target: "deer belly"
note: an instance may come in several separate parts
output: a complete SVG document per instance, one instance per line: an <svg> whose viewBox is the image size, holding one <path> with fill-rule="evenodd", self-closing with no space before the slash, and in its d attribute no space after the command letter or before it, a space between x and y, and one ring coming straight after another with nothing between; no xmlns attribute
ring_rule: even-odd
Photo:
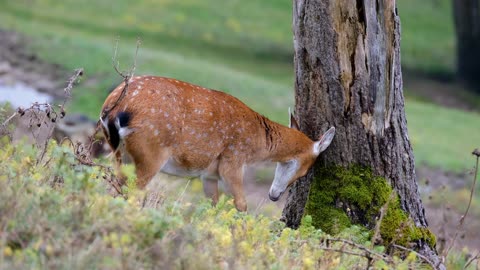
<svg viewBox="0 0 480 270"><path fill-rule="evenodd" d="M169 158L167 162L165 164L161 169L160 171L167 174L184 177L197 177L202 175L205 174L206 170L202 169L198 169L186 168L171 158Z"/></svg>

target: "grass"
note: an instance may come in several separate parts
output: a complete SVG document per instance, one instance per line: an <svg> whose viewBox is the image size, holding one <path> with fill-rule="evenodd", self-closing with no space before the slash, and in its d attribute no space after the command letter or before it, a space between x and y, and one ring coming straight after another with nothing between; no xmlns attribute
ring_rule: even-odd
<svg viewBox="0 0 480 270"><path fill-rule="evenodd" d="M232 93L254 109L281 123L287 124L287 108L293 105L293 69L292 64L291 1L174 1L167 0L157 1L142 0L134 3L124 0L115 2L86 0L81 6L75 0L56 1L52 0L30 1L23 0L3 2L0 12L0 22L3 27L14 29L32 37L29 47L45 59L61 64L70 69L84 66L88 83L77 89L70 110L83 112L94 118L98 117L99 109L109 90L121 80L113 70L111 62L115 36L121 36L119 57L122 68L129 67L134 53L136 36L141 36L143 41L138 60L137 74L161 74ZM409 99L406 106L410 134L418 163L459 172L470 169L469 154L479 143L473 135L479 133L479 114L455 111ZM402 0L397 3L402 22L402 60L405 67L416 71L445 74L454 72L454 39L450 0Z"/></svg>

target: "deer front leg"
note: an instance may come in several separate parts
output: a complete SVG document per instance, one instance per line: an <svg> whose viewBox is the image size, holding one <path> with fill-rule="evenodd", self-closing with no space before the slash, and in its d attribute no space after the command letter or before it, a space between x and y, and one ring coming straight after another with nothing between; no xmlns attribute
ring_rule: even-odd
<svg viewBox="0 0 480 270"><path fill-rule="evenodd" d="M231 162L225 161L220 164L219 169L219 173L222 179L227 183L234 198L234 203L237 210L244 212L247 210L247 204L245 198L243 187L243 166L241 165L236 166Z"/></svg>
<svg viewBox="0 0 480 270"><path fill-rule="evenodd" d="M117 175L119 188L121 189L126 183L127 179L126 175L123 174L121 170L122 164L122 155L120 150L118 149L117 149L114 154L115 154L115 171Z"/></svg>
<svg viewBox="0 0 480 270"><path fill-rule="evenodd" d="M203 185L203 189L206 197L211 198L213 203L211 204L216 205L218 201L218 179L213 177L203 176L201 178Z"/></svg>

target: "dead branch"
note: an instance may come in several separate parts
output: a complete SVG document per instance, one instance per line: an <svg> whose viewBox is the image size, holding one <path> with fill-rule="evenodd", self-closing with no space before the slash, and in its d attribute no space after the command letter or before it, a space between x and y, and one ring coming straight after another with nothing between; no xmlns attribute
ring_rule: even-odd
<svg viewBox="0 0 480 270"><path fill-rule="evenodd" d="M51 120L52 123L55 123L49 129L44 145L42 146L42 150L40 156L36 161L37 165L42 161L46 153L47 149L48 143L52 137L55 125L56 125L57 118L58 116L61 120L66 114L64 107L70 101L72 96L71 92L73 88L74 84L79 78L79 77L83 76L83 67L75 70L73 75L69 79L67 82L67 86L63 89L64 91L64 97L62 105L58 105L60 112L56 111L53 106L47 103L44 104L45 110L45 117Z"/></svg>
<svg viewBox="0 0 480 270"><path fill-rule="evenodd" d="M391 257L385 254L379 253L372 250L366 247L349 240L337 238L326 238L321 240L324 245L318 245L315 247L322 250L335 252L366 258L370 266L372 262L375 259L379 260L383 260L388 263L392 263L395 261ZM338 242L344 245L340 248L330 247L330 242ZM300 241L296 241L302 245L306 243L305 239ZM352 248L345 248L345 246L349 246ZM359 252L354 249L361 250Z"/></svg>
<svg viewBox="0 0 480 270"><path fill-rule="evenodd" d="M376 257L386 261L387 262L393 262L393 259L388 256L385 254L380 253L373 251L373 250L361 245L349 240L337 238L328 238L324 240L326 241L333 242L340 242L349 245L358 249L364 252L370 256L368 257L371 258ZM372 256L369 255L374 255Z"/></svg>
<svg viewBox="0 0 480 270"><path fill-rule="evenodd" d="M465 264L463 269L467 269L469 265L473 263L475 261L480 259L480 252L477 252L477 254L468 260L466 264Z"/></svg>
<svg viewBox="0 0 480 270"><path fill-rule="evenodd" d="M429 264L433 269L437 269L438 267L431 261L426 257L412 249L401 246L396 244L392 244L392 247L400 249L404 251L413 252L420 258L425 262Z"/></svg>
<svg viewBox="0 0 480 270"><path fill-rule="evenodd" d="M10 121L16 116L17 116L17 112L14 112L13 114L4 121L0 127L3 129L6 129L7 126Z"/></svg>

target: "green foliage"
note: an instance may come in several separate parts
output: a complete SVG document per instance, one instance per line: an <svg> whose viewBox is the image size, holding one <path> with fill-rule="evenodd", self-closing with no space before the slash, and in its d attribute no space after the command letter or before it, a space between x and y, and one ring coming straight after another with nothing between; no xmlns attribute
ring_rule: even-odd
<svg viewBox="0 0 480 270"><path fill-rule="evenodd" d="M23 143L12 145L2 138L0 153L0 186L0 226L2 233L0 244L0 265L6 269L43 269L48 268L93 269L143 268L222 269L226 267L244 269L317 269L321 267L344 269L367 266L366 259L331 250L346 250L342 243L327 243L328 235L312 226L312 218L306 215L298 231L285 228L282 222L264 216L238 212L234 207L232 198L222 196L214 208L207 199L193 204L170 195L159 205L154 207L143 204L146 194L130 186L127 200L120 197L115 198L108 194L108 186L103 179L104 173L98 168L79 164L70 149L50 142L43 160L39 160L40 152L36 147ZM340 235L360 245L368 244L368 233L356 225L344 230ZM396 260L392 263L377 261L378 264L390 267L405 267L416 268L420 261ZM356 247L350 247L351 252L360 252ZM375 247L376 252L382 252L382 247Z"/></svg>

